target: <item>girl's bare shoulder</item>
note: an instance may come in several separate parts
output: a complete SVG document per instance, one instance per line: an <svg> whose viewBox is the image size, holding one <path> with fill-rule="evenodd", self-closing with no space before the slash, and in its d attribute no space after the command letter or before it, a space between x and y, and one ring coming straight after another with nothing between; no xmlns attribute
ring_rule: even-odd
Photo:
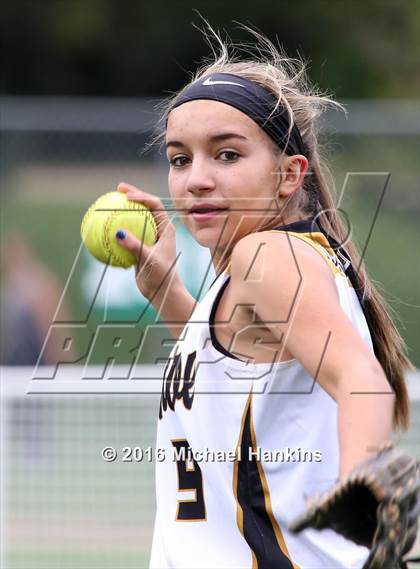
<svg viewBox="0 0 420 569"><path fill-rule="evenodd" d="M288 282L292 286L304 279L316 286L320 286L326 281L330 283L334 282L334 275L326 262L314 247L307 242L297 237L284 232L270 231L263 231L250 234L241 239L235 246L232 253L230 270L232 281L238 283L248 283L248 288L255 288L256 283L262 285L266 284L281 283L283 288Z"/></svg>

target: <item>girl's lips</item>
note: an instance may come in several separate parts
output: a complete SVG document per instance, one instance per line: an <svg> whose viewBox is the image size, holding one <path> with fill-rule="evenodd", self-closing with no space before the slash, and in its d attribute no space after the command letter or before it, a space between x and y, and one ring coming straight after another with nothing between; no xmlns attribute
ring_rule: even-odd
<svg viewBox="0 0 420 569"><path fill-rule="evenodd" d="M212 209L214 210L195 211L191 211L190 214L194 220L195 221L201 222L209 220L227 211L226 209Z"/></svg>

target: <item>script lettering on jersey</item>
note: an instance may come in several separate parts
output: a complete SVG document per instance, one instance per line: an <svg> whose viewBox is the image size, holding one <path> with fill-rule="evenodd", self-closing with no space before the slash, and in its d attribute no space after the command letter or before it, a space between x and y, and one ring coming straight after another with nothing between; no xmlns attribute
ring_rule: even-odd
<svg viewBox="0 0 420 569"><path fill-rule="evenodd" d="M196 350L188 355L184 364L181 353L175 353L169 360L166 366L163 379L159 415L159 419L162 419L164 413L168 408L173 411L177 400L182 400L185 408L189 410L191 409L194 397L194 390L196 371Z"/></svg>

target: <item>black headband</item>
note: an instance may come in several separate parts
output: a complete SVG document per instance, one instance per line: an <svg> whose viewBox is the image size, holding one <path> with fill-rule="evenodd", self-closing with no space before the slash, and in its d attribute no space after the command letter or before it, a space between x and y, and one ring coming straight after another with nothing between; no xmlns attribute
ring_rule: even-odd
<svg viewBox="0 0 420 569"><path fill-rule="evenodd" d="M289 113L280 103L276 109L277 99L275 95L256 82L229 73L217 73L201 78L186 88L175 100L171 110L187 102L198 100L213 100L227 104L241 111L247 115L259 125L287 155L301 154L306 155L306 149L298 128L294 123L289 135L290 124Z"/></svg>

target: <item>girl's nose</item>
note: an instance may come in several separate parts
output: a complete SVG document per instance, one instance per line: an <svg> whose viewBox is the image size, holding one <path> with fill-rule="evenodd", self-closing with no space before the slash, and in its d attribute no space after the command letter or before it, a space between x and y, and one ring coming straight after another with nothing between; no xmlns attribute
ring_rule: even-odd
<svg viewBox="0 0 420 569"><path fill-rule="evenodd" d="M187 183L187 191L191 193L198 193L211 191L215 189L215 181L208 163L204 160L194 159L191 164Z"/></svg>

